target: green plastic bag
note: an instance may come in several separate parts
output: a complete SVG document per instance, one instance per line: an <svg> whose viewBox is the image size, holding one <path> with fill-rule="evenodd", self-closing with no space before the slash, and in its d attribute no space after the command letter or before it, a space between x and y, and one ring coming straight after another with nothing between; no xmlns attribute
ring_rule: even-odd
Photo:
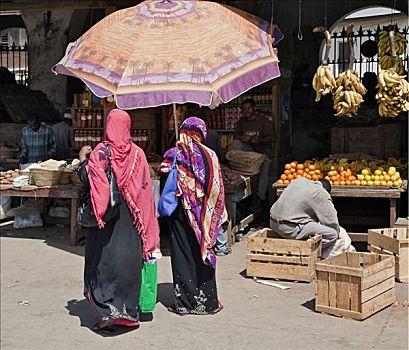
<svg viewBox="0 0 409 350"><path fill-rule="evenodd" d="M155 307L157 296L157 265L156 261L154 262L148 262L144 261L142 269L142 279L141 286L139 303L140 309L143 313L153 312Z"/></svg>

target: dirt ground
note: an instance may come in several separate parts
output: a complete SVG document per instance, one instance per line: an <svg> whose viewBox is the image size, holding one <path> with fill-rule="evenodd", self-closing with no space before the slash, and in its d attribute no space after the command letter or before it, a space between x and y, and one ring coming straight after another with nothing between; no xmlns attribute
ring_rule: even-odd
<svg viewBox="0 0 409 350"><path fill-rule="evenodd" d="M159 261L158 302L153 319L142 323L139 329L110 336L97 334L87 328L95 324L96 320L82 294L83 247L70 247L68 241L68 230L60 228L50 227L26 231L2 230L1 247L1 350L48 349L156 349L255 349L259 350L278 349L386 349L391 350L408 349L408 309L405 303L408 299L408 285L397 283L398 305L392 306L361 322L321 314L314 312L314 284L279 282L292 288L284 290L258 284L252 280L244 277L246 245L244 241L233 246L233 254L218 259L217 274L219 296L224 306L222 312L212 316L178 316L167 311L165 307L171 304L173 292L169 255Z"/></svg>

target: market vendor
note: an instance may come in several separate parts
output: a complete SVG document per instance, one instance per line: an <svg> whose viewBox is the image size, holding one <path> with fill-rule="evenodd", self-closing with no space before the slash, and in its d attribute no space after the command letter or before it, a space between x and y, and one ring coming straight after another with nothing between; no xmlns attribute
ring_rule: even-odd
<svg viewBox="0 0 409 350"><path fill-rule="evenodd" d="M56 149L55 137L51 128L44 123L40 123L40 117L36 114L31 114L27 119L28 125L22 129L21 143L22 149L22 153L20 156L20 163L24 164L27 163L34 163L47 160L47 159L55 157Z"/></svg>
<svg viewBox="0 0 409 350"><path fill-rule="evenodd" d="M71 159L72 155L73 140L72 127L72 117L71 113L64 113L62 121L52 126L52 129L54 133L56 144L56 160L64 160Z"/></svg>
<svg viewBox="0 0 409 350"><path fill-rule="evenodd" d="M251 99L246 99L242 104L241 108L242 108L243 115L237 124L234 135L234 140L229 150L251 151L267 155L270 159L272 155L273 132L272 127L272 123L266 118L258 113L257 114L255 101Z"/></svg>
<svg viewBox="0 0 409 350"><path fill-rule="evenodd" d="M230 150L251 151L263 154L267 156L260 170L260 175L257 193L257 197L262 201L266 200L267 191L270 175L270 169L272 165L273 145L274 140L272 123L268 119L261 115L256 110L256 105L254 100L250 99L245 99L242 104L242 109L243 115L237 124L234 136L234 140L229 149ZM253 202L253 205L255 213L260 210L260 203Z"/></svg>
<svg viewBox="0 0 409 350"><path fill-rule="evenodd" d="M321 235L322 239L322 253L321 257L326 258L326 257L336 255L344 251L356 251L351 245L351 241L345 230L341 228L338 221L337 212L335 208L330 195L331 189L331 185L329 181L324 179L317 181L312 181L301 177L291 182L271 208L270 213L270 226L272 230L284 238L306 240L310 237L316 234Z"/></svg>

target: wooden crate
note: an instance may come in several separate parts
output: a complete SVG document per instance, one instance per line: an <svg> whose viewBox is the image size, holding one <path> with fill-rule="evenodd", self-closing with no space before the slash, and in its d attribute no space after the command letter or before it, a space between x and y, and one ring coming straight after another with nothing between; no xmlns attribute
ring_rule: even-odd
<svg viewBox="0 0 409 350"><path fill-rule="evenodd" d="M246 272L247 276L281 279L286 280L311 282L315 275L315 264L320 254L321 244L321 236L317 235L305 241L288 239L276 238L278 236L272 230L265 228L250 235L247 240L247 257Z"/></svg>
<svg viewBox="0 0 409 350"><path fill-rule="evenodd" d="M396 298L395 291L395 276L394 257L387 255L381 255L370 253L363 253L353 252L341 254L316 263L316 271L317 277L315 310L320 312L342 317L350 318L358 320L363 320L395 302Z"/></svg>
<svg viewBox="0 0 409 350"><path fill-rule="evenodd" d="M393 255L395 258L395 276L398 281L405 283L409 283L409 231L409 227L404 227L400 228L394 228L376 229L368 230L368 249L372 252L380 254L384 254Z"/></svg>

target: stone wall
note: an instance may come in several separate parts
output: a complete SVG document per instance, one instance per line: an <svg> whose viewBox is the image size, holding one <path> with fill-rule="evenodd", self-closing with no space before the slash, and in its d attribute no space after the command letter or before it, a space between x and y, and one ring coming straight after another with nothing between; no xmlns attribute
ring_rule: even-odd
<svg viewBox="0 0 409 350"><path fill-rule="evenodd" d="M66 9L53 9L52 11L36 10L26 10L22 12L23 19L26 26L28 36L29 52L30 88L34 90L42 90L56 109L62 112L66 106L66 76L61 75L57 76L51 72L51 67L59 61L64 55L67 43L67 32L73 11Z"/></svg>

